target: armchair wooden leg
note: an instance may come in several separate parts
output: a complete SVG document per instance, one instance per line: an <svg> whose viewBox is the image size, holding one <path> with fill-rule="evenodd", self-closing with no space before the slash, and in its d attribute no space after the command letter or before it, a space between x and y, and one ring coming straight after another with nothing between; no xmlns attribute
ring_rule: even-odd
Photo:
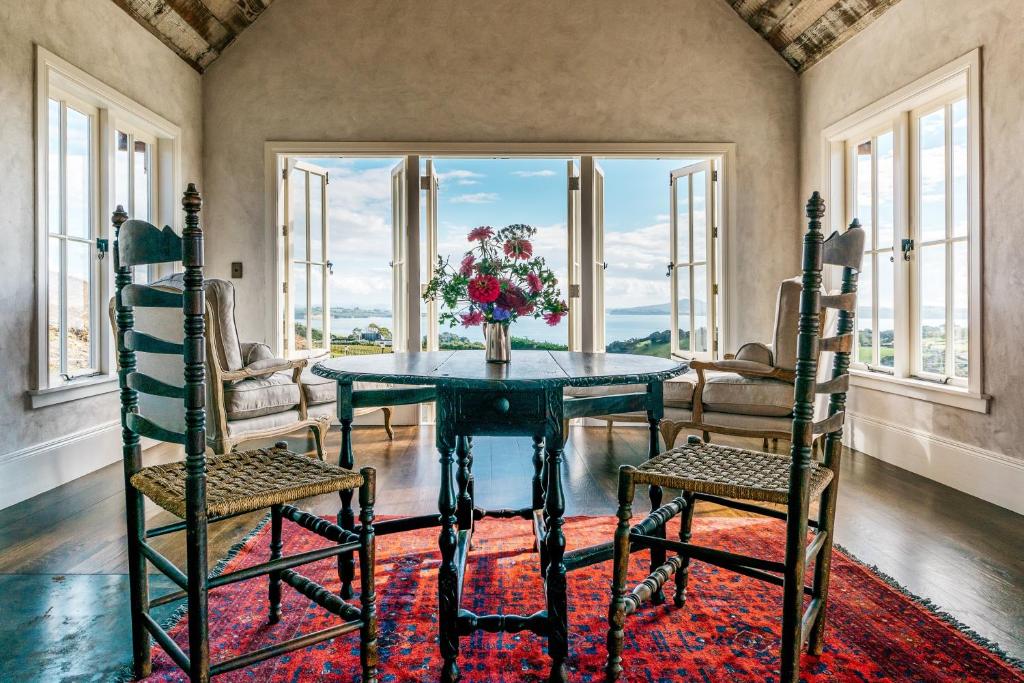
<svg viewBox="0 0 1024 683"><path fill-rule="evenodd" d="M394 440L394 433L391 422L392 418L392 409L389 407L383 407L382 409L384 420L384 428L388 436L389 440Z"/></svg>
<svg viewBox="0 0 1024 683"><path fill-rule="evenodd" d="M768 437L763 437L762 442L762 450L767 452L769 448L769 441Z"/></svg>
<svg viewBox="0 0 1024 683"><path fill-rule="evenodd" d="M609 626L607 637L607 649L606 678L609 682L618 680L622 673L622 655L626 614L625 609L625 600L630 549L630 520L632 516L632 505L635 494L635 484L633 478L634 469L628 466L623 466L619 468L617 524L614 541L614 550L612 592L608 618Z"/></svg>
<svg viewBox="0 0 1024 683"><path fill-rule="evenodd" d="M269 588L268 592L269 606L268 623L273 624L279 623L281 615L281 583L280 572L271 572L269 576ZM282 510L280 505L273 505L271 509L271 524L270 557L271 561L281 558L283 546L282 535Z"/></svg>
<svg viewBox="0 0 1024 683"><path fill-rule="evenodd" d="M376 606L375 579L375 535L373 525L375 497L375 469L364 467L361 471L363 483L359 490L360 518L361 525L359 558L360 572L360 597L362 624L360 632L360 652L363 683L377 683L378 655L378 626Z"/></svg>
<svg viewBox="0 0 1024 683"><path fill-rule="evenodd" d="M693 516L696 501L692 492L684 491L683 496L685 504L680 517L680 530L679 537L681 542L686 543L690 542ZM683 607L685 603L685 596L688 580L690 557L680 555L681 565L674 575L676 590L674 598L675 607Z"/></svg>
<svg viewBox="0 0 1024 683"><path fill-rule="evenodd" d="M682 428L680 425L668 420L662 420L659 427L666 449L672 449Z"/></svg>
<svg viewBox="0 0 1024 683"><path fill-rule="evenodd" d="M565 418L562 422L562 433L561 435L562 443L563 448L569 437L570 420Z"/></svg>
<svg viewBox="0 0 1024 683"><path fill-rule="evenodd" d="M319 460L325 461L324 444L325 433L329 425L325 423L319 422L310 427L314 439L315 449Z"/></svg>

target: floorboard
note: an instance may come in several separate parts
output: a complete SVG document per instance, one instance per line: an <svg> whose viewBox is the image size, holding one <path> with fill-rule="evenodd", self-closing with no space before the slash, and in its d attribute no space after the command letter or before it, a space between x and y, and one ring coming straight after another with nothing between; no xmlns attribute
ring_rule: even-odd
<svg viewBox="0 0 1024 683"><path fill-rule="evenodd" d="M123 495L120 464L115 464L0 512L0 589L7 597L0 633L6 652L0 660L0 680L108 680L129 654ZM836 540L857 558L882 570L908 589L929 600L1015 656L1024 658L1024 521L1018 515L864 455L849 451L843 462ZM356 428L354 440L358 463L378 468L378 515L421 514L435 512L439 475L431 428L397 427L395 440L388 441L380 428ZM646 430L619 426L610 435L604 427L573 427L567 446L563 473L568 514L613 514L618 466L643 462L646 452ZM529 439L475 439L474 472L478 502L485 507L520 507L529 505L532 446ZM210 538L211 564L256 525L264 514L253 513L213 525ZM182 539L176 534L154 539L154 545L182 567L184 562ZM332 494L305 501L305 506L321 514L335 515L339 499ZM177 447L158 446L146 452L146 464L181 458ZM176 520L169 514L149 504L146 521L151 527ZM698 516L742 514L720 506L701 504ZM293 449L312 452L312 443L305 435L288 439ZM340 436L334 430L327 439L328 453L337 454ZM153 576L155 594L169 586L162 577Z"/></svg>

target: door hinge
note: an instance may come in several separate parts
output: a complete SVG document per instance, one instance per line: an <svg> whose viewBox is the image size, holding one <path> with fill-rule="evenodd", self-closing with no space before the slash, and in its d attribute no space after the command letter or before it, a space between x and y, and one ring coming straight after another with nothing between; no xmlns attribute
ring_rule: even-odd
<svg viewBox="0 0 1024 683"><path fill-rule="evenodd" d="M424 175L420 177L420 190L431 190L431 182L432 176L428 175Z"/></svg>
<svg viewBox="0 0 1024 683"><path fill-rule="evenodd" d="M580 298L581 294L581 284L569 284L568 289L570 298Z"/></svg>
<svg viewBox="0 0 1024 683"><path fill-rule="evenodd" d="M717 182L718 180L718 172L717 170L713 170L711 174L711 178L713 182Z"/></svg>
<svg viewBox="0 0 1024 683"><path fill-rule="evenodd" d="M568 189L571 191L577 191L581 189L580 182L580 178L577 176L570 176L568 179Z"/></svg>
<svg viewBox="0 0 1024 683"><path fill-rule="evenodd" d="M288 171L286 166L282 170L281 175L282 173L282 179L286 180L288 175Z"/></svg>
<svg viewBox="0 0 1024 683"><path fill-rule="evenodd" d="M712 285L712 289L713 295L718 295L719 293L719 286L716 282Z"/></svg>
<svg viewBox="0 0 1024 683"><path fill-rule="evenodd" d="M329 172L325 172L325 184L329 184L330 180L329 179Z"/></svg>
<svg viewBox="0 0 1024 683"><path fill-rule="evenodd" d="M282 293L283 293L287 294L288 290L288 283L283 281L282 286Z"/></svg>
<svg viewBox="0 0 1024 683"><path fill-rule="evenodd" d="M713 226L712 229L712 237L714 238L718 238L719 234L719 230L717 226Z"/></svg>
<svg viewBox="0 0 1024 683"><path fill-rule="evenodd" d="M281 233L283 237L287 237L288 235L288 228L286 224L281 226Z"/></svg>

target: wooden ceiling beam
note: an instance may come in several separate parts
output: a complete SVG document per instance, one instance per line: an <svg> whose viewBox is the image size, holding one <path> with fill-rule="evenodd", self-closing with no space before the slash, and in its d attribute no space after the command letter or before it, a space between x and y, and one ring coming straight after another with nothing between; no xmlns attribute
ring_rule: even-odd
<svg viewBox="0 0 1024 683"><path fill-rule="evenodd" d="M900 0L840 0L789 44L782 52L783 57L799 71L803 71L822 59L858 33Z"/></svg>

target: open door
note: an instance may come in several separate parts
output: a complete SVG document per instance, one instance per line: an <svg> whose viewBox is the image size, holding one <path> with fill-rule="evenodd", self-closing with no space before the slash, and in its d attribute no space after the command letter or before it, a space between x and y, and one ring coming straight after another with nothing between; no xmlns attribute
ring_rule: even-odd
<svg viewBox="0 0 1024 683"><path fill-rule="evenodd" d="M438 252L437 242L438 236L437 211L438 203L438 179L434 169L434 161L428 159L425 163L425 173L421 178L420 185L423 195L424 223L421 227L421 233L425 238L420 248L425 250L424 265L421 275L421 297L427 285L434 276L437 264ZM438 301L428 301L425 305L426 324L422 327L425 338L424 351L438 351L439 342Z"/></svg>
<svg viewBox="0 0 1024 683"><path fill-rule="evenodd" d="M605 215L605 175L603 170L595 159L593 163L593 201L594 279L593 283L594 291L594 351L601 352L606 351L605 326L605 273L607 266L604 250Z"/></svg>
<svg viewBox="0 0 1024 683"><path fill-rule="evenodd" d="M567 240L568 244L566 301L569 307L568 321L569 327L568 346L570 351L580 351L582 347L582 322L581 301L582 279L581 237L580 172L578 162L570 159L567 163Z"/></svg>
<svg viewBox="0 0 1024 683"><path fill-rule="evenodd" d="M391 171L392 203L392 242L393 250L392 259L389 264L392 269L392 347L394 352L403 352L407 350L407 332L406 328L407 306L405 294L407 281L407 259L408 247L406 226L407 222L406 180L407 164L406 160L402 160Z"/></svg>
<svg viewBox="0 0 1024 683"><path fill-rule="evenodd" d="M688 358L710 359L715 357L717 339L715 265L715 200L712 162L708 160L672 171L670 175L671 201L671 261L668 268L672 283L672 353Z"/></svg>
<svg viewBox="0 0 1024 683"><path fill-rule="evenodd" d="M326 170L303 161L285 159L284 204L286 208L286 221L284 231L287 269L284 286L285 316L284 348L288 357L316 354L330 349L330 326L329 279L333 271L333 264L328 257L328 190L329 176Z"/></svg>

